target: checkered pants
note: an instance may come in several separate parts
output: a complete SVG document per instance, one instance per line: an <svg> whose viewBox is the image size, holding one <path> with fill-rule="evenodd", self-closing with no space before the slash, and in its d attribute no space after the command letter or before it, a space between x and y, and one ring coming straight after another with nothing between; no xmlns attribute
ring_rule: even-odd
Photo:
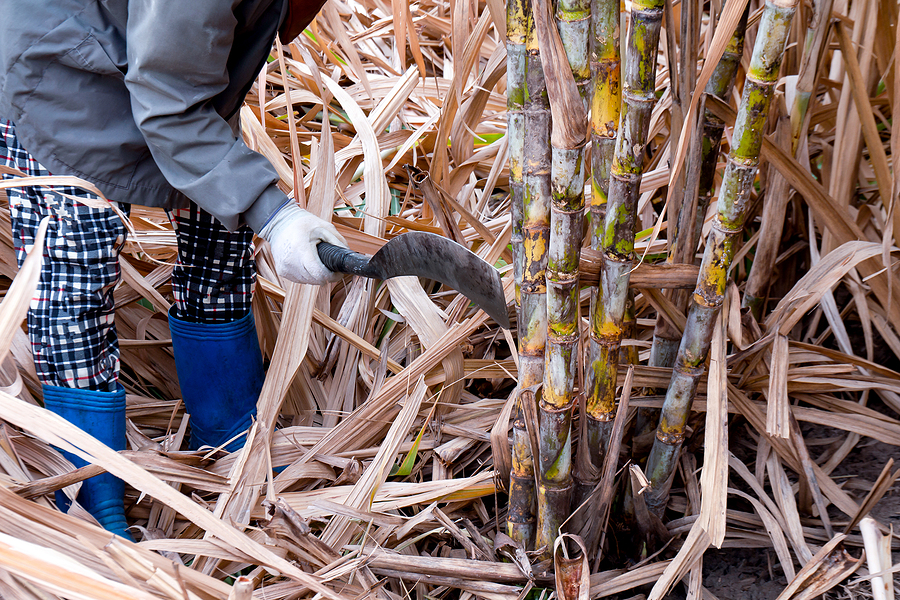
<svg viewBox="0 0 900 600"><path fill-rule="evenodd" d="M120 368L119 351L114 321L113 290L120 277L118 258L128 231L112 208L93 208L74 201L71 197L97 198L79 188L37 186L7 189L15 249L19 267L33 244L39 223L45 217L50 217L41 277L28 312L28 329L38 376L43 384L114 392ZM250 309L255 277L251 229L245 227L230 233L213 217L192 203L190 208L169 211L168 216L177 235L178 259L172 277L176 316L194 322L228 322L243 317ZM0 117L0 164L17 169L30 176L51 175L17 141L14 125Z"/></svg>

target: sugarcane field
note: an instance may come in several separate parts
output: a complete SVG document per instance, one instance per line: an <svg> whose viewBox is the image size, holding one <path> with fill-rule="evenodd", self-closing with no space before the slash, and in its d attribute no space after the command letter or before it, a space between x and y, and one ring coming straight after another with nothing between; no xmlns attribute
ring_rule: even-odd
<svg viewBox="0 0 900 600"><path fill-rule="evenodd" d="M0 599L320 600L893 599L900 580L900 464L900 172L891 162L900 145L900 3L894 0L330 0L318 2L235 0L214 20L215 2L78 2L78 18L61 14L53 40L96 13L105 25L56 58L14 50L18 28L49 44L22 0L0 1L0 152ZM218 279L246 304L237 334L182 316L200 266L225 260L209 245L185 265L188 205L227 236L244 236L246 282ZM94 285L105 304L98 322L109 388L52 383L46 356L56 334L79 361L92 352L71 321L81 291L44 310L68 285ZM105 268L89 263L85 281L61 279L54 265L95 257L93 239L70 233L79 219L87 232L105 230L113 251ZM185 204L142 203L143 182L127 190L112 178L133 164L134 182L162 174ZM52 93L53 77L87 71L98 77ZM103 117L90 125L69 119L82 99ZM41 72L12 93L27 59ZM214 134L235 145L212 164ZM86 417L94 395L120 403ZM119 130L144 135L137 147L116 139ZM307 9L300 28L284 33L299 6ZM224 41L206 37L210 22L225 28ZM170 19L169 32L145 28L155 19ZM64 381L95 377L77 368ZM172 142L195 125L196 139ZM243 194L256 204L230 208Z"/></svg>

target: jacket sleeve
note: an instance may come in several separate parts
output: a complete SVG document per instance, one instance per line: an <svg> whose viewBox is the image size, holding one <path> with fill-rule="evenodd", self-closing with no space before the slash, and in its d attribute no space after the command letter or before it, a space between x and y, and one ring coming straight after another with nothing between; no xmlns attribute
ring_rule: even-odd
<svg viewBox="0 0 900 600"><path fill-rule="evenodd" d="M287 13L283 22L279 30L279 35L282 43L288 44L301 34L313 20L324 5L326 0L289 0L287 7Z"/></svg>
<svg viewBox="0 0 900 600"><path fill-rule="evenodd" d="M277 188L278 174L266 158L248 148L223 117L216 112L212 99L227 87L229 80L227 65L237 23L233 10L240 0L128 0L127 40L128 69L126 77L134 120L144 137L155 161L170 184L219 220L231 231L245 223L258 232L267 220L288 198Z"/></svg>

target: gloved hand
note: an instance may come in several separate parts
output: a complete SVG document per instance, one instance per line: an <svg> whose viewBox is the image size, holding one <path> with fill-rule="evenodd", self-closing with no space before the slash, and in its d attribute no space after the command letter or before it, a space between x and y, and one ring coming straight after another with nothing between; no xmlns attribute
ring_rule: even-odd
<svg viewBox="0 0 900 600"><path fill-rule="evenodd" d="M319 260L316 247L321 240L338 246L346 247L347 243L331 224L310 213L291 201L278 210L269 220L260 232L260 236L269 243L274 258L276 273L292 282L319 285L338 280L342 275L331 271Z"/></svg>

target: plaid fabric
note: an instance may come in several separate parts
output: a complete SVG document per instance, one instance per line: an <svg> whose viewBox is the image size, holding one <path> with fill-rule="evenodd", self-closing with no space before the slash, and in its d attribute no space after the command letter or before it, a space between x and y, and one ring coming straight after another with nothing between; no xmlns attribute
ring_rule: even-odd
<svg viewBox="0 0 900 600"><path fill-rule="evenodd" d="M50 216L41 278L28 312L28 328L38 377L43 384L100 391L115 391L120 366L118 342L114 324L113 290L120 277L118 258L128 232L113 209L90 208L65 196L97 198L78 188L58 186L11 188L7 190L16 254L20 267L27 249L31 249L41 218ZM179 255L172 277L176 316L195 322L229 322L245 316L250 309L255 278L251 229L244 227L234 233L228 232L214 217L192 204L190 209L171 211L169 217L177 234ZM0 164L17 169L31 176L51 175L18 142L13 124L0 118Z"/></svg>
<svg viewBox="0 0 900 600"><path fill-rule="evenodd" d="M16 255L20 266L34 241L40 221L50 216L43 264L39 283L28 312L28 327L35 365L39 378L43 384L100 391L115 391L119 368L119 351L114 324L112 291L119 278L118 257L125 240L126 230L119 216L111 209L92 208L75 202L63 194L78 197L97 198L80 189L60 186L12 188L7 190ZM17 169L31 176L46 176L51 174L20 146L11 123L0 119L0 164Z"/></svg>
<svg viewBox="0 0 900 600"><path fill-rule="evenodd" d="M177 235L178 245L178 261L171 278L177 317L193 322L210 323L232 322L246 316L251 309L252 296L256 279L252 230L245 226L231 233L214 217L192 203L189 208L169 211L168 216Z"/></svg>

